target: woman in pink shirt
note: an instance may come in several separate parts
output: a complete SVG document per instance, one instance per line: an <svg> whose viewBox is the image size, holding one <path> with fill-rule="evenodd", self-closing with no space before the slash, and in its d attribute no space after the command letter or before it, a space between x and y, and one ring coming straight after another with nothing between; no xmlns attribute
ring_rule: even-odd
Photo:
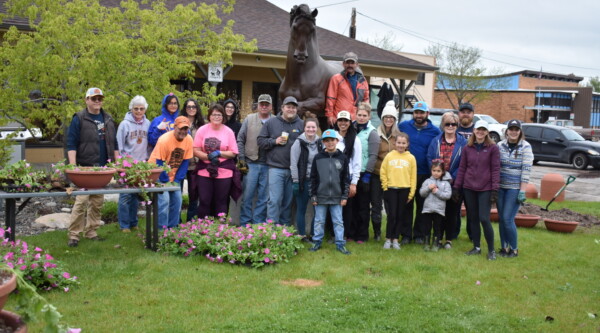
<svg viewBox="0 0 600 333"><path fill-rule="evenodd" d="M196 133L193 144L194 148L194 156L199 159L197 167L199 204L198 215L201 219L207 216L216 216L220 213L228 213L228 199L232 185L235 168L235 164L234 160L238 152L237 142L233 131L224 125L225 111L221 105L215 104L208 111L208 124L200 127Z"/></svg>

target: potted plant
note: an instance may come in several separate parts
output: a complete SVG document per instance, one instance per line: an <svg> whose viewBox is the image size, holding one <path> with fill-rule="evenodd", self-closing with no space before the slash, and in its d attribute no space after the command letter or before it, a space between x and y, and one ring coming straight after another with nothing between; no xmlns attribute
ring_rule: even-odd
<svg viewBox="0 0 600 333"><path fill-rule="evenodd" d="M151 202L145 189L149 187L154 187L159 178L160 174L164 171L169 173L170 169L169 165L159 166L144 160L137 160L129 156L118 156L115 162L110 161L108 165L109 166L116 169L114 176L118 184L119 184L125 187L138 187L141 191L140 196L144 203Z"/></svg>
<svg viewBox="0 0 600 333"><path fill-rule="evenodd" d="M28 161L23 160L7 166L0 170L0 190L7 192L35 192L47 190L52 188L47 180L47 175L45 171L41 170L35 170Z"/></svg>
<svg viewBox="0 0 600 333"><path fill-rule="evenodd" d="M53 175L56 176L63 174L74 184L78 187L82 188L91 189L103 188L111 181L116 170L107 166L91 167L78 166L73 164L67 164L64 160L54 165L54 170Z"/></svg>

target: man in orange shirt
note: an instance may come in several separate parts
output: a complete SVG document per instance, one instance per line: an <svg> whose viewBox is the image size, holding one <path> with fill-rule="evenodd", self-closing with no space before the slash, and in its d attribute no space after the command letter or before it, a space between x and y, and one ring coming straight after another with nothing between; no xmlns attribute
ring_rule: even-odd
<svg viewBox="0 0 600 333"><path fill-rule="evenodd" d="M174 126L174 130L167 132L160 136L148 161L161 166L167 164L171 169L169 173L162 172L159 179L161 183L175 182L178 186L185 178L187 172L189 161L193 156L193 141L188 132L190 126L190 122L186 116L180 116L175 119ZM159 195L159 200L158 204L159 210L159 225L163 228L174 228L179 224L182 200L182 195L181 191L172 191L170 192L164 192Z"/></svg>
<svg viewBox="0 0 600 333"><path fill-rule="evenodd" d="M331 77L327 90L325 112L330 126L333 127L337 119L337 115L340 111L345 110L349 111L352 119L355 120L358 106L360 102L365 102L369 103L369 85L363 74L358 69L358 56L352 52L347 52L343 58L343 71Z"/></svg>

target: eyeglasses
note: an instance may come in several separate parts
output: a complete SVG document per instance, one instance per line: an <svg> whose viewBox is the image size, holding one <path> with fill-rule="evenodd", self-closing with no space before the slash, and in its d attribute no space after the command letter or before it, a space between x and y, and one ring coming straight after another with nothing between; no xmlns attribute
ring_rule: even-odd
<svg viewBox="0 0 600 333"><path fill-rule="evenodd" d="M197 109L197 106L193 105L190 105L186 106L186 109Z"/></svg>
<svg viewBox="0 0 600 333"><path fill-rule="evenodd" d="M104 98L105 97L97 96L92 96L94 97L90 97L90 100L94 102L102 102Z"/></svg>
<svg viewBox="0 0 600 333"><path fill-rule="evenodd" d="M211 116L214 117L223 117L223 115L219 113L212 113Z"/></svg>
<svg viewBox="0 0 600 333"><path fill-rule="evenodd" d="M448 127L456 127L459 125L456 123L445 123L445 125L443 126Z"/></svg>
<svg viewBox="0 0 600 333"><path fill-rule="evenodd" d="M145 109L145 107L135 107L131 110L136 111L144 111Z"/></svg>

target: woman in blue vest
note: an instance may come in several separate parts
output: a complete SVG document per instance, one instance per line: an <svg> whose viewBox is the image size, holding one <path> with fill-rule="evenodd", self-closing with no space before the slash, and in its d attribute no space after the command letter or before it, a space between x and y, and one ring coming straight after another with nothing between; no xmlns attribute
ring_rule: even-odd
<svg viewBox="0 0 600 333"><path fill-rule="evenodd" d="M370 121L371 115L371 108L369 103L363 102L358 105L356 120L353 124L357 132L357 139L360 140L362 148L361 163L361 174L357 189L355 202L356 204L352 206L353 210L354 235L348 235L358 243L363 243L369 239L369 227L372 197L371 194L371 176L374 170L378 155L380 139L376 129L372 125Z"/></svg>

